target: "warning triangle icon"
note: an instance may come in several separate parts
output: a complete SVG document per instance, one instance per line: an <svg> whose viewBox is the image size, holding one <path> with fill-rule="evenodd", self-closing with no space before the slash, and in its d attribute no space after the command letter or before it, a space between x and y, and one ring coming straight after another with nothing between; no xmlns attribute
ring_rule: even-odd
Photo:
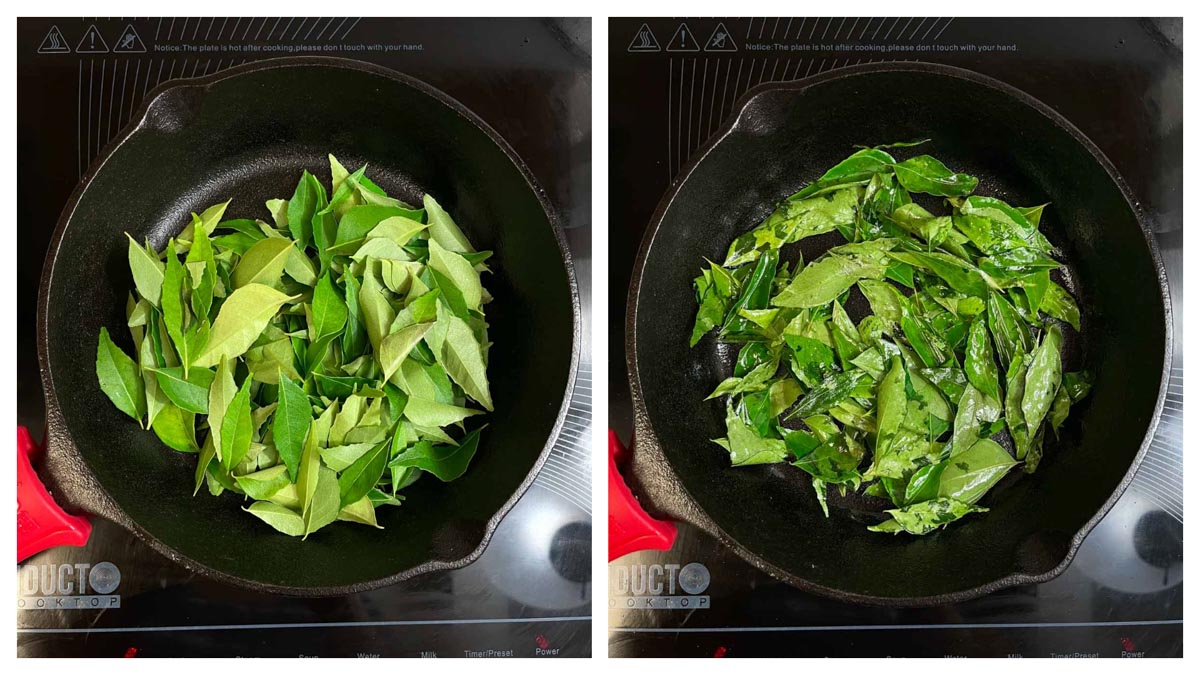
<svg viewBox="0 0 1200 675"><path fill-rule="evenodd" d="M144 44L131 24L128 24L117 39L112 51L115 53L145 53L146 49Z"/></svg>
<svg viewBox="0 0 1200 675"><path fill-rule="evenodd" d="M71 49L65 38L57 26L52 26L36 52L43 54L58 53L70 53Z"/></svg>
<svg viewBox="0 0 1200 675"><path fill-rule="evenodd" d="M92 24L85 33L76 48L76 53L108 53L109 49L107 44L100 33L95 24Z"/></svg>
<svg viewBox="0 0 1200 675"><path fill-rule="evenodd" d="M700 51L700 47L690 29L684 24L680 24L667 46L667 52L696 52Z"/></svg>
<svg viewBox="0 0 1200 675"><path fill-rule="evenodd" d="M627 51L632 52L659 52L661 48L656 38L647 23L643 23L635 35L628 48Z"/></svg>
<svg viewBox="0 0 1200 675"><path fill-rule="evenodd" d="M704 50L708 52L737 52L737 46L728 30L722 21L714 30L705 46Z"/></svg>

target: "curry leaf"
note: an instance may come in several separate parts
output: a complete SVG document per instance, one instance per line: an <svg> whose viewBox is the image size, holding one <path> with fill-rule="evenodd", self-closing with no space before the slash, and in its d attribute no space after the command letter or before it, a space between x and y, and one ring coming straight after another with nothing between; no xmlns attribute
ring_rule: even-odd
<svg viewBox="0 0 1200 675"><path fill-rule="evenodd" d="M985 322L981 317L977 316L972 322L969 332L965 355L964 370L968 380L978 389L986 395L996 400L1000 399L998 370L996 365L990 337Z"/></svg>
<svg viewBox="0 0 1200 675"><path fill-rule="evenodd" d="M268 237L254 244L242 257L233 271L233 285L236 290L251 284L260 284L271 287L279 286L280 277L294 248L290 240L280 237Z"/></svg>
<svg viewBox="0 0 1200 675"><path fill-rule="evenodd" d="M298 476L300 462L304 449L304 442L312 421L312 411L306 392L291 379L280 373L279 378L278 405L273 417L272 434L280 459L284 464L291 479L295 481Z"/></svg>
<svg viewBox="0 0 1200 675"><path fill-rule="evenodd" d="M326 272L317 283L313 296L312 311L315 334L311 338L316 340L339 333L345 325L348 317L348 311L345 303L336 290L332 281L330 272Z"/></svg>
<svg viewBox="0 0 1200 675"><path fill-rule="evenodd" d="M260 284L249 284L234 291L222 306L210 334L206 347L193 359L193 364L202 367L213 367L222 357L231 359L241 356L250 347L283 304L299 297L289 296L274 289Z"/></svg>
<svg viewBox="0 0 1200 675"><path fill-rule="evenodd" d="M918 535L927 534L968 514L986 512L987 509L963 503L953 499L943 497L910 505L901 508L887 511L899 528L890 527L885 523L867 528L876 531L896 533L902 531Z"/></svg>
<svg viewBox="0 0 1200 675"><path fill-rule="evenodd" d="M954 173L937 159L927 155L921 155L909 159L894 166L896 177L907 190L941 196L963 196L973 192L978 183L978 178L965 174Z"/></svg>
<svg viewBox="0 0 1200 675"><path fill-rule="evenodd" d="M380 479L388 460L389 443L385 442L377 444L346 468L338 477L340 501L340 506L345 507L363 498Z"/></svg>
<svg viewBox="0 0 1200 675"><path fill-rule="evenodd" d="M1047 330L1038 348L1034 350L1026 377L1025 388L1021 401L1021 407L1026 423L1031 431L1039 428L1061 384L1062 370L1061 354L1062 334L1058 326L1052 324Z"/></svg>
<svg viewBox="0 0 1200 675"><path fill-rule="evenodd" d="M229 470L238 465L249 451L253 433L251 412L250 391L251 378L247 377L230 402L221 423L221 440L220 455L222 465Z"/></svg>
<svg viewBox="0 0 1200 675"><path fill-rule="evenodd" d="M1012 468L1018 464L1006 450L994 441L987 439L980 439L965 451L947 460L941 473L936 495L940 497L953 499L966 504L974 504Z"/></svg>
<svg viewBox="0 0 1200 675"><path fill-rule="evenodd" d="M102 326L97 350L96 371L101 389L117 408L139 422L146 413L146 397L144 383L137 364L117 346L112 341L106 329Z"/></svg>
<svg viewBox="0 0 1200 675"><path fill-rule="evenodd" d="M209 394L215 375L214 371L203 368L193 368L185 375L182 367L151 369L155 373L158 386L174 404L189 412L207 414Z"/></svg>
<svg viewBox="0 0 1200 675"><path fill-rule="evenodd" d="M144 247L136 242L130 235L126 234L129 240L128 253L128 259L135 285L140 296L146 299L155 306L159 306L163 284L165 267L159 256L149 249L149 243Z"/></svg>
<svg viewBox="0 0 1200 675"><path fill-rule="evenodd" d="M451 217L430 194L424 194L423 201L428 218L431 240L437 241L444 249L461 253L474 251L466 236Z"/></svg>
<svg viewBox="0 0 1200 675"><path fill-rule="evenodd" d="M1047 206L1016 208L992 196L972 195L979 181L925 154L898 161L886 149L911 147L904 143L861 149L776 206L762 222L734 238L721 265L708 261L694 281L698 309L689 342L692 347L717 326L718 352L735 366L708 398L726 398L726 437L713 440L730 454L733 466L792 461L774 474L798 469L808 473L820 506L828 516L827 487L854 489L869 479L868 494L889 499L896 507L874 532L925 534L978 509L974 504L1019 462L1031 474L1048 450L1046 426L1057 434L1076 402L1089 393L1088 372L1062 374L1062 322L1080 331L1080 312L1074 297L1050 277L1060 267L1059 253L1038 229ZM407 395L402 405L406 415L420 413L427 400L454 407L462 399L457 387L448 389L441 363L418 347L393 373L392 382ZM439 289L437 322L423 340L439 355L448 332L442 315L455 315L478 333L477 320L444 265L391 281ZM784 248L808 237L835 231L847 241L810 262ZM392 331L420 323L411 299L393 320ZM419 245L396 255L394 266L419 264L423 251ZM407 420L395 432L407 448L419 441ZM914 203L909 191L945 197L942 204ZM995 439L1005 434L1014 441L1016 460Z"/></svg>

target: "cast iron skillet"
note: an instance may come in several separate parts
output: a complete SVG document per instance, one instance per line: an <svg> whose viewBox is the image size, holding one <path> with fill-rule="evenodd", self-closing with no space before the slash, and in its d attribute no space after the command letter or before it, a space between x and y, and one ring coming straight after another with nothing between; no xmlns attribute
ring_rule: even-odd
<svg viewBox="0 0 1200 675"><path fill-rule="evenodd" d="M47 409L47 467L63 499L73 507L114 520L172 559L197 572L253 589L308 596L334 595L373 589L428 571L466 566L480 555L499 522L533 480L562 424L580 345L578 298L565 243L550 205L523 162L494 130L452 98L410 77L365 63L329 58L289 58L263 62L160 88L82 181L63 212L45 264L39 298L38 339ZM290 196L304 167L329 184L327 152L352 168L369 161L368 175L391 194L415 204L427 190L452 213L477 248L496 252L484 282L495 299L487 308L493 347L488 371L496 407L468 473L450 484L426 477L409 489L404 506L379 511L381 530L336 523L303 540L278 534L241 511L240 496L191 496L195 457L173 452L115 408L99 389L94 369L97 334L103 324L126 351L133 353L124 320L125 297L132 285L127 263L125 231L160 248L189 221L188 214L232 197L226 218L266 217L265 199Z"/></svg>
<svg viewBox="0 0 1200 675"><path fill-rule="evenodd" d="M1106 158L1083 134L1051 109L1012 87L967 71L928 64L891 64L847 68L799 82L764 85L744 96L736 115L689 163L659 205L642 244L628 301L627 353L635 413L634 483L660 511L706 530L760 569L799 588L845 600L896 606L930 605L959 601L1018 584L1046 581L1064 570L1080 543L1125 489L1150 440L1165 394L1170 356L1170 313L1165 276L1153 239L1125 185ZM720 261L733 237L760 222L777 203L853 151L856 144L871 145L926 137L933 141L919 149L981 179L978 192L1024 205L1051 202L1042 229L1062 251L1069 269L1061 280L1075 290L1084 315L1081 334L1069 333L1065 366L1090 368L1097 377L1091 395L1072 412L1061 440L1047 443L1046 457L1036 474L1002 482L982 503L992 510L925 537L891 536L866 531L885 504L831 499L832 518L823 517L807 475L787 464L730 469L726 452L708 440L725 436L723 404L702 399L731 371L735 351L720 347L711 334L693 349L687 347L696 308L692 282L705 257ZM808 261L842 240L834 234L799 243Z"/></svg>

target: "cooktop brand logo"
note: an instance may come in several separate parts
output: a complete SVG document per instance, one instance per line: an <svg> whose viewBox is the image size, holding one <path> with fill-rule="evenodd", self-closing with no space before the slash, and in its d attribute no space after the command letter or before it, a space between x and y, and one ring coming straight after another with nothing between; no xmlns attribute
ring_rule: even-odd
<svg viewBox="0 0 1200 675"><path fill-rule="evenodd" d="M708 569L698 561L684 565L672 564L609 565L610 609L706 609L710 607L710 597L702 594L709 588L711 577Z"/></svg>
<svg viewBox="0 0 1200 675"><path fill-rule="evenodd" d="M115 594L121 580L121 574L116 565L110 562L102 562L94 564L85 563L69 564L37 564L18 566L18 591L17 606L18 610L107 609L120 608L120 595Z"/></svg>

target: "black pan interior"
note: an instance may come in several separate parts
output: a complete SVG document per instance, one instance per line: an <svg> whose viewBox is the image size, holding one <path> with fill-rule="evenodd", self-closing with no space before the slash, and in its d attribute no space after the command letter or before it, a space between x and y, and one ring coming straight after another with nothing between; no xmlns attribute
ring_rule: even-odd
<svg viewBox="0 0 1200 675"><path fill-rule="evenodd" d="M457 561L471 555L491 531L489 522L528 482L555 430L573 362L574 292L555 225L518 163L454 103L419 83L373 69L327 61L282 62L167 90L154 100L140 128L115 150L79 197L56 250L51 253L42 300L43 366L78 452L131 524L190 564L239 581L313 593L357 589L397 575ZM97 333L104 324L123 348L133 351L124 322L125 297L132 284L126 260L125 231L160 248L189 221L189 212L232 198L226 217L268 217L264 200L290 196L305 167L329 185L328 152L352 168L369 161L368 176L393 195L417 205L426 190L449 210L477 248L495 251L485 285L495 299L487 308L492 343L489 373L496 407L469 472L450 484L427 475L408 491L405 505L378 511L383 531L342 523L326 528L304 540L279 535L239 510L239 496L191 495L195 457L173 452L114 408L98 387L94 369Z"/></svg>
<svg viewBox="0 0 1200 675"><path fill-rule="evenodd" d="M798 584L835 593L880 598L938 597L979 588L1013 574L1043 575L1062 563L1075 536L1121 484L1153 419L1163 372L1165 341L1164 303L1155 259L1135 214L1114 178L1071 132L1013 93L944 72L909 69L861 73L761 91L747 102L732 131L697 163L661 212L661 222L643 248L639 281L631 296L633 370L649 425L639 429L639 442L657 442L690 497L729 540L770 571ZM776 203L861 146L917 139L933 140L915 151L934 155L955 169L981 177L978 192L1024 206L1049 202L1042 228L1063 253L1084 315L1082 333L1068 340L1068 368L1088 367L1097 376L1092 395L1073 412L1061 441L1048 440L1045 459L1036 474L1005 483L982 502L992 511L923 538L868 533L860 501L841 502L829 520L822 516L807 474L785 465L730 469L726 452L708 440L725 436L723 403L702 400L731 369L734 351L720 348L710 335L694 349L687 348L696 306L691 283L705 258L721 260L732 238L763 220ZM842 239L835 234L800 243L807 261Z"/></svg>

